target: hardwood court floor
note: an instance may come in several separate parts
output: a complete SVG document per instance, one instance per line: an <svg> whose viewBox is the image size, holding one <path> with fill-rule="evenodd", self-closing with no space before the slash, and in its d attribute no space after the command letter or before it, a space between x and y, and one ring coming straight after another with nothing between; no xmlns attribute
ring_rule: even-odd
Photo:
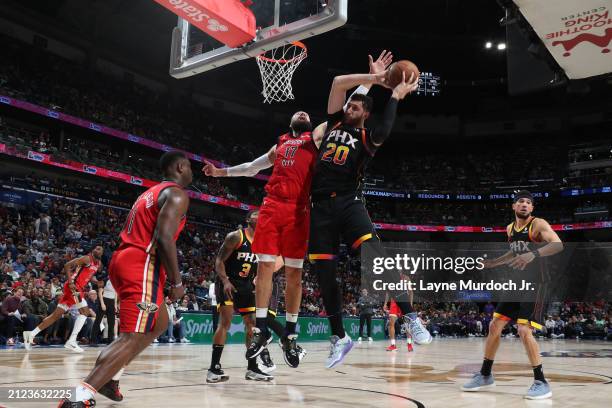
<svg viewBox="0 0 612 408"><path fill-rule="evenodd" d="M542 401L525 401L523 395L532 382L532 373L519 339L503 339L494 367L497 385L493 390L476 393L462 393L458 387L479 369L484 340L480 338L463 339L436 339L428 346L417 346L414 353L407 353L404 342L398 343L399 351L385 352L386 342L356 345L343 365L331 370L325 369L323 363L328 351L327 343L305 343L308 354L297 370L285 366L277 344L271 344L270 351L277 366L275 382L269 383L245 381L244 346L226 345L222 360L225 371L231 376L228 383L210 385L205 382L206 369L209 365L211 347L202 345L163 344L150 346L126 371L120 383L126 399L121 403L114 403L101 396L97 397L98 407L212 407L216 408L301 407L478 407L612 407L612 343L568 340L540 341L544 356L544 371L552 386L554 399ZM0 386L45 386L74 385L86 375L101 349L88 347L80 356L62 348L35 348L27 354L24 349L0 350ZM55 406L55 404L10 404L0 400L0 406L24 407Z"/></svg>

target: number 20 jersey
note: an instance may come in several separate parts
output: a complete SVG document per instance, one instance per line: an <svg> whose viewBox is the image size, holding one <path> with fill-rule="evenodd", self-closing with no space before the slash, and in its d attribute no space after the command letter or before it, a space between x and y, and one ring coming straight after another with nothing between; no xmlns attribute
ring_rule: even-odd
<svg viewBox="0 0 612 408"><path fill-rule="evenodd" d="M351 193L359 194L362 186L362 181L367 165L375 153L376 148L371 141L371 130L363 128L355 128L341 123L343 110L329 117L327 131L323 139L314 173L312 184L312 196Z"/></svg>

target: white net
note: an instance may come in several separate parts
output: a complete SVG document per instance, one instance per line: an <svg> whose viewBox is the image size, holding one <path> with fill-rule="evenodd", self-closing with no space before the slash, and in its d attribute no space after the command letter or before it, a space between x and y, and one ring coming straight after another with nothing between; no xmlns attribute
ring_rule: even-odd
<svg viewBox="0 0 612 408"><path fill-rule="evenodd" d="M302 43L296 42L266 52L256 57L257 62L262 77L264 102L268 103L277 102L284 102L290 99L294 99L291 80L295 71L300 64L307 56L307 49Z"/></svg>

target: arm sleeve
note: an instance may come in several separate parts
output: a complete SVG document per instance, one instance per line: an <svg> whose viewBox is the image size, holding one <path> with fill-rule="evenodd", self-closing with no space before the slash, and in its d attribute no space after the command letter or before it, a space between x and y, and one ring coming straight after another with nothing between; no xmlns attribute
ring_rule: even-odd
<svg viewBox="0 0 612 408"><path fill-rule="evenodd" d="M397 108L398 104L398 100L394 98L390 98L383 115L382 121L379 126L375 128L372 134L371 139L372 144L377 147L383 144L383 143L389 136L393 127L396 116Z"/></svg>
<svg viewBox="0 0 612 408"><path fill-rule="evenodd" d="M265 154L257 158L251 162L245 163L235 166L227 168L227 172L228 176L233 177L237 177L242 176L251 177L255 175L264 169L272 167L273 163L270 162L267 151Z"/></svg>

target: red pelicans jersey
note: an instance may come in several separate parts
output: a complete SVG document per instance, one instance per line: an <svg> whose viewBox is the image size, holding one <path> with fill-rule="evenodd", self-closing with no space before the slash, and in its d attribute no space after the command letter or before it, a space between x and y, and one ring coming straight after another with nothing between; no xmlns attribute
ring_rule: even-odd
<svg viewBox="0 0 612 408"><path fill-rule="evenodd" d="M160 209L158 205L158 199L163 190L170 187L177 187L183 189L179 184L172 182L162 182L150 188L139 196L133 205L120 236L122 242L119 249L125 248L127 246L133 246L142 249L148 253L152 252L156 238L154 235ZM181 221L173 239L176 240L185 226L185 216Z"/></svg>
<svg viewBox="0 0 612 408"><path fill-rule="evenodd" d="M272 175L265 188L270 198L297 203L305 203L309 200L313 169L318 155L318 150L314 142L311 132L306 132L297 137L293 137L288 133L280 136L277 144L275 161Z"/></svg>
<svg viewBox="0 0 612 408"><path fill-rule="evenodd" d="M89 263L85 265L78 266L72 276L72 280L75 284L78 289L81 290L85 287L92 277L92 276L96 274L100 265L100 261L95 259L90 253L89 256Z"/></svg>

